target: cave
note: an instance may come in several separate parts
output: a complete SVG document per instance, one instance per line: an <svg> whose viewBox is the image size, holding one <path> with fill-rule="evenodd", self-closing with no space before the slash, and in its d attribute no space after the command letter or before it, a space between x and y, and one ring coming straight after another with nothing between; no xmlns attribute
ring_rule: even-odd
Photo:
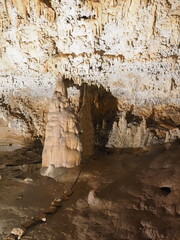
<svg viewBox="0 0 180 240"><path fill-rule="evenodd" d="M97 150L103 151L105 150L109 135L111 130L112 130L113 124L116 119L117 111L117 99L107 90L103 88L103 86L98 87L96 86L89 86L85 85L87 86L82 86L87 89L85 90L87 95L89 95L86 100L85 98L84 100L85 102L89 101L90 108L90 112L91 116L87 118L92 119L92 123L94 135L94 146ZM85 139L88 134L84 129L85 135ZM83 112L83 107L82 110Z"/></svg>
<svg viewBox="0 0 180 240"><path fill-rule="evenodd" d="M118 108L117 104L118 104L117 100L112 94L109 89L105 89L102 85L97 86L95 85L89 85L86 83L84 83L80 86L74 83L72 79L63 78L63 81L67 89L75 87L74 88L79 91L78 106L76 107L72 106L75 110L77 117L79 121L78 127L80 131L80 137L82 145L83 151L82 153L84 158L87 158L99 152L108 152L108 147L106 147L108 140L109 135L112 130L113 124L117 119Z"/></svg>
<svg viewBox="0 0 180 240"><path fill-rule="evenodd" d="M180 0L140 0L70 0L57 1L53 0L0 0L0 176L0 240L45 240L73 239L80 240L179 240L180 236L180 160L180 73L179 69L180 23Z"/></svg>

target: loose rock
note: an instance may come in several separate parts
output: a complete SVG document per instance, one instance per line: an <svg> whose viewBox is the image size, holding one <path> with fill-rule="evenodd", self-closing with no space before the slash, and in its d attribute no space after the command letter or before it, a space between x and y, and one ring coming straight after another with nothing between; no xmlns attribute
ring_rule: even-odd
<svg viewBox="0 0 180 240"><path fill-rule="evenodd" d="M21 238L24 234L25 233L25 229L21 228L14 228L11 232L12 235L15 235L18 239L22 239Z"/></svg>
<svg viewBox="0 0 180 240"><path fill-rule="evenodd" d="M31 178L25 178L24 181L25 183L29 183L33 182L33 179Z"/></svg>

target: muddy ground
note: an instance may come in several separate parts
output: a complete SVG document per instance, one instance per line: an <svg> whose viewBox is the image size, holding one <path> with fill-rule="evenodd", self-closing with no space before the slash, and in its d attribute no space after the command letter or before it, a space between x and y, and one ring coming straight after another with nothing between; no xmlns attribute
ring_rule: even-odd
<svg viewBox="0 0 180 240"><path fill-rule="evenodd" d="M50 216L45 223L32 227L22 239L25 240L74 240L144 240L148 239L159 240L180 240L180 150L179 145L174 145L171 150L166 150L164 146L154 148L114 154L99 154L95 157L79 167L71 170L61 170L54 180L48 177L44 177L39 174L41 155L40 151L37 149L26 148L14 151L0 153L0 239L7 235L13 228L30 219L45 208L47 208L53 199L61 196L65 188L70 187L73 183L82 167L83 168L78 180L73 189L73 194L54 215Z"/></svg>

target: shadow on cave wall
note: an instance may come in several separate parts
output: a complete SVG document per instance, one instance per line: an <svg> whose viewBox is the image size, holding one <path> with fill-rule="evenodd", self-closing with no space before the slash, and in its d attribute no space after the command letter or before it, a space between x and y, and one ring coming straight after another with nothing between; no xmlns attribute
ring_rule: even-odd
<svg viewBox="0 0 180 240"><path fill-rule="evenodd" d="M66 87L74 86L80 90L80 94L79 113L78 111L79 119L79 124L81 135L81 140L83 147L83 157L87 157L93 155L97 151L105 151L109 136L111 130L114 122L116 120L117 110L117 99L112 95L110 91L108 91L102 86L98 87L94 85L89 85L84 82L81 86L75 85L73 81L68 79L64 79Z"/></svg>
<svg viewBox="0 0 180 240"><path fill-rule="evenodd" d="M52 8L51 0L40 0L40 2L44 3L47 7Z"/></svg>
<svg viewBox="0 0 180 240"><path fill-rule="evenodd" d="M90 115L88 120L91 120L92 122L94 133L94 142L95 146L101 149L105 148L107 142L109 137L109 134L112 128L113 122L115 121L117 109L117 101L115 97L113 97L111 93L101 86L99 88L96 86L89 86L85 83L81 91L81 100L80 104L81 108L81 111L83 111L84 107L83 105L88 104L90 108Z"/></svg>

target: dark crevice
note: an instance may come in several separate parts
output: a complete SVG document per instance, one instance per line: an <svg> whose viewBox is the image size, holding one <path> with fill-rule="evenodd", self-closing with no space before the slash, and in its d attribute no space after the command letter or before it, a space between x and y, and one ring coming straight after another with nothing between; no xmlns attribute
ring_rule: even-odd
<svg viewBox="0 0 180 240"><path fill-rule="evenodd" d="M113 95L102 87L102 86L99 88L95 86L89 86L88 89L89 92L91 97L90 99L91 103L91 112L92 120L95 132L95 144L96 146L104 148L108 140L109 134L112 128L113 122L115 121L117 110L117 102L116 98L112 96Z"/></svg>
<svg viewBox="0 0 180 240"><path fill-rule="evenodd" d="M40 0L40 2L44 3L48 8L52 8L51 0Z"/></svg>
<svg viewBox="0 0 180 240"><path fill-rule="evenodd" d="M110 91L106 90L103 86L98 87L94 85L89 85L85 83L80 86L74 83L72 79L64 79L64 84L65 82L66 87L70 87L74 86L80 90L80 98L79 111L80 121L81 123L83 118L82 134L84 135L84 140L88 142L92 140L89 139L89 135L94 136L93 142L95 149L101 150L105 150L109 135L112 128L113 124L117 117L117 99L112 95ZM92 132L89 131L92 126ZM86 121L86 123L83 122ZM90 123L91 120L91 125Z"/></svg>
<svg viewBox="0 0 180 240"><path fill-rule="evenodd" d="M78 20L84 19L85 20L91 19L91 16L81 16L79 15L77 19Z"/></svg>
<svg viewBox="0 0 180 240"><path fill-rule="evenodd" d="M169 195L171 192L171 188L169 187L161 187L160 189L165 195Z"/></svg>
<svg viewBox="0 0 180 240"><path fill-rule="evenodd" d="M154 121L154 117L152 114L150 117L146 119L146 122L147 128L157 128L158 127L158 123L155 119Z"/></svg>
<svg viewBox="0 0 180 240"><path fill-rule="evenodd" d="M133 114L132 115L132 111L128 111L126 114L126 119L128 124L131 123L140 124L142 120L142 118Z"/></svg>
<svg viewBox="0 0 180 240"><path fill-rule="evenodd" d="M169 117L167 118L161 118L160 120L162 124L163 122L163 124L175 127L177 127L176 123Z"/></svg>

